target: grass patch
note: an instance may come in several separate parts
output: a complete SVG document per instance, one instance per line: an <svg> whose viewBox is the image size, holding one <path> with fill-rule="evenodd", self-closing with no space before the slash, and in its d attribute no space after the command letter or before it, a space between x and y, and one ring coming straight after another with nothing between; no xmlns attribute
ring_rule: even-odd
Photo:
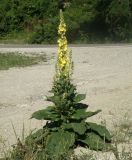
<svg viewBox="0 0 132 160"><path fill-rule="evenodd" d="M6 70L13 67L24 67L33 65L38 64L41 62L46 62L47 60L46 55L25 55L18 53L0 53L0 70Z"/></svg>
<svg viewBox="0 0 132 160"><path fill-rule="evenodd" d="M130 141L131 139L132 141L132 122L127 114L125 115L124 116L122 120L121 119L119 123L115 124L114 125L114 129L115 127L114 134L113 132L114 136L113 141L117 143L126 143Z"/></svg>

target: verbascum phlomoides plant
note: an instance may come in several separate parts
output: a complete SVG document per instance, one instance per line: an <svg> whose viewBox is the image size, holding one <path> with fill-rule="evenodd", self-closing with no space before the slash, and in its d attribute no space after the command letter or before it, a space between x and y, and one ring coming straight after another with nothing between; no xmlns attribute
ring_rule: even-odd
<svg viewBox="0 0 132 160"><path fill-rule="evenodd" d="M73 65L72 60L71 53L68 48L66 36L66 30L67 30L62 11L60 11L60 22L58 30L59 39L58 40L58 55L56 67L56 72L54 78L53 86L51 92L52 96L46 99L54 104L45 108L47 109L40 110L32 114L32 118L40 120L47 120L46 124L42 129L35 133L32 137L36 138L36 143L44 149L44 153L49 156L53 158L58 158L70 151L72 151L78 146L88 147L93 150L102 150L110 145L111 140L111 136L109 132L106 127L92 122L88 122L88 118L95 115L102 110L98 110L94 112L88 111L88 105L80 102L85 99L86 95L84 94L78 94L76 88L72 83L71 77L72 75ZM41 137L40 135L41 132Z"/></svg>

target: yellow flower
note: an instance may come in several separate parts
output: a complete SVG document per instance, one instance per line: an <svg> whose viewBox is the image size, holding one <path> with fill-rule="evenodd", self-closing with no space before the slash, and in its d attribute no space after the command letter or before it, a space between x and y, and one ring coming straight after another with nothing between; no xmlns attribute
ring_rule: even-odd
<svg viewBox="0 0 132 160"><path fill-rule="evenodd" d="M59 34L61 34L66 32L66 25L62 19L61 20L58 31Z"/></svg>
<svg viewBox="0 0 132 160"><path fill-rule="evenodd" d="M64 32L66 32L66 29L63 25L59 27L59 33Z"/></svg>
<svg viewBox="0 0 132 160"><path fill-rule="evenodd" d="M63 46L65 47L63 48L66 53L67 50L67 46Z"/></svg>

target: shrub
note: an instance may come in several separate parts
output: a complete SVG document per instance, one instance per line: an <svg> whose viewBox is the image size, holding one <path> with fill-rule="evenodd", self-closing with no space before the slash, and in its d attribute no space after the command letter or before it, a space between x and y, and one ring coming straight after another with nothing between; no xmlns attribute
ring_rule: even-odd
<svg viewBox="0 0 132 160"><path fill-rule="evenodd" d="M44 25L42 24L36 26L34 32L31 37L29 41L31 43L35 43L39 44L43 43L50 44L55 43L57 39L56 28L56 24L54 23L49 23Z"/></svg>

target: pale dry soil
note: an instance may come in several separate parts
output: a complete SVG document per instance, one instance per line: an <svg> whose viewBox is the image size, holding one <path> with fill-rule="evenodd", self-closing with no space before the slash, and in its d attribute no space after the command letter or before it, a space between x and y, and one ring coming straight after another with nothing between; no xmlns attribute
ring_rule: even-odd
<svg viewBox="0 0 132 160"><path fill-rule="evenodd" d="M95 121L99 123L106 123L107 127L111 132L113 129L113 124L117 124L121 122L125 117L129 117L129 121L132 122L132 46L102 46L80 47L72 47L73 58L74 62L74 66L73 83L77 85L78 92L88 94L84 102L89 104L89 110L94 111L98 109L103 111L99 114L88 120L90 121ZM4 52L8 51L13 52L11 51L38 53L46 53L49 58L48 62L33 66L29 67L21 68L13 68L8 70L0 71L0 136L10 144L8 146L15 144L16 140L12 125L12 123L18 136L21 136L23 123L27 134L32 129L42 127L46 122L30 119L31 115L33 112L46 107L49 103L45 101L45 97L48 93L52 86L53 78L55 71L56 56L57 48L14 48L0 48L0 51ZM3 149L7 148L1 145L0 152L3 153Z"/></svg>

